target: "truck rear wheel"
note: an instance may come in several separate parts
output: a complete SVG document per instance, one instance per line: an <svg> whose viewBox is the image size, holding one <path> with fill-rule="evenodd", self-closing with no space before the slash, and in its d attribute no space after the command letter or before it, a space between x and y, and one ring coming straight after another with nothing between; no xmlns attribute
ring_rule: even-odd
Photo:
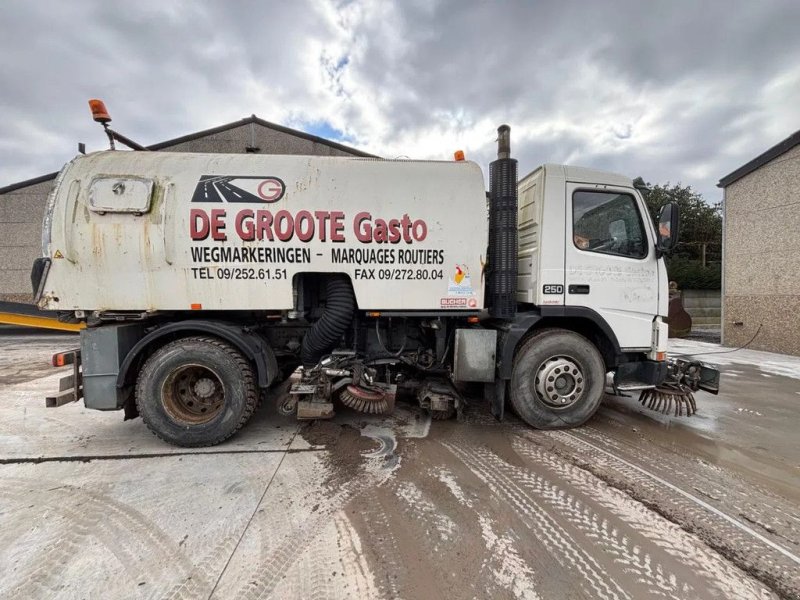
<svg viewBox="0 0 800 600"><path fill-rule="evenodd" d="M150 430L161 439L173 444L189 447L208 446L220 443L235 433L249 420L257 405L258 394L252 369L248 361L233 347L215 338L203 337L189 337L174 341L162 347L149 357L139 374L136 387L136 404L140 415Z"/></svg>
<svg viewBox="0 0 800 600"><path fill-rule="evenodd" d="M605 384L605 367L601 355L589 340L574 332L558 329L547 329L536 333L523 344L515 357L510 386L510 400L515 411L527 424L540 429L564 428L580 426L594 414L602 401Z"/></svg>

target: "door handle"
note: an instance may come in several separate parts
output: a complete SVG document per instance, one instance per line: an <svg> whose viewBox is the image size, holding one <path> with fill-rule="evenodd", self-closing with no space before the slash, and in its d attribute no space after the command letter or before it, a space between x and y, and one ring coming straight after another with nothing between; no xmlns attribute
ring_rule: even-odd
<svg viewBox="0 0 800 600"><path fill-rule="evenodd" d="M569 294L590 294L590 286L587 284L575 284L568 286L568 290Z"/></svg>

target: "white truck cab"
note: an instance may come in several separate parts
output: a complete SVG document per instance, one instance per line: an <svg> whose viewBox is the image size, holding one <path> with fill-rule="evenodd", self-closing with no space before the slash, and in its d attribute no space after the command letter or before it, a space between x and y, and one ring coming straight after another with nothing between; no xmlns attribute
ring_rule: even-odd
<svg viewBox="0 0 800 600"><path fill-rule="evenodd" d="M665 264L658 251L656 233L643 199L629 177L580 167L545 164L519 181L519 253L517 298L520 303L534 305L554 314L550 307L591 310L614 332L622 352L665 352L666 326L661 323L667 317L668 299L668 284ZM654 331L665 334L663 340L654 335Z"/></svg>

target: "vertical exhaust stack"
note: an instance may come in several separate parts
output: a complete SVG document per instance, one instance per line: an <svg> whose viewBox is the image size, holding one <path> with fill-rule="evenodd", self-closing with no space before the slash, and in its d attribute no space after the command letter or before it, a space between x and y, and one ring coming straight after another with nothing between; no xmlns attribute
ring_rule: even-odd
<svg viewBox="0 0 800 600"><path fill-rule="evenodd" d="M518 215L517 174L517 160L510 158L510 127L502 124L498 129L498 158L490 164L489 172L490 186L488 273L489 314L494 318L511 319L516 315L516 292L518 263L517 224Z"/></svg>

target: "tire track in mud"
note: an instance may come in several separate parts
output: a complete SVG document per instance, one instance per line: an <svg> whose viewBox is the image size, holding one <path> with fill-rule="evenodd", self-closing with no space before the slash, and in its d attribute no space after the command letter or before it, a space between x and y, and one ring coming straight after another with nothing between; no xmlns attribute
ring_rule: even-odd
<svg viewBox="0 0 800 600"><path fill-rule="evenodd" d="M396 539L392 532L390 521L379 498L371 499L366 505L360 508L360 522L364 529L367 537L371 552L375 557L372 562L381 565L375 576L375 583L379 597L394 599L403 597L399 590L398 581L406 581L410 574L405 564L399 561L397 557L402 555Z"/></svg>
<svg viewBox="0 0 800 600"><path fill-rule="evenodd" d="M483 582L487 587L484 594L488 597L500 597L503 591L510 591L515 599L530 600L540 600L534 583L538 579L532 566L526 562L518 549L519 537L511 527L498 534L495 530L500 524L494 521L490 512L475 510L477 499L473 499L461 486L457 478L447 466L440 464L427 470L427 475L443 484L458 505L474 510L480 527L480 535L483 542L486 556L481 560L475 579ZM495 585L491 585L486 581L489 574Z"/></svg>
<svg viewBox="0 0 800 600"><path fill-rule="evenodd" d="M684 583L680 583L677 575L667 570L639 545L634 545L631 539L623 531L624 523L613 524L565 489L548 481L528 470L507 463L493 453L483 449L479 449L474 452L496 473L504 475L524 489L530 497L539 498L551 507L551 511L563 517L596 544L601 546L606 555L614 557L613 561L618 564L623 571L635 573L637 581L648 587L648 593L657 596L671 598L684 598L691 589Z"/></svg>
<svg viewBox="0 0 800 600"><path fill-rule="evenodd" d="M458 503L472 509L474 502L463 490L450 470L443 466L440 466L437 470L427 473L434 477L444 484Z"/></svg>
<svg viewBox="0 0 800 600"><path fill-rule="evenodd" d="M481 577L480 568L484 553L475 511L458 502L453 506L451 492L436 476L441 456L433 457L427 454L428 444L423 451L404 453L404 460L412 464L371 494L357 499L348 509L356 514L354 524L363 534L381 595L386 598L467 598L486 587L488 582ZM418 454L410 461L409 454Z"/></svg>
<svg viewBox="0 0 800 600"><path fill-rule="evenodd" d="M244 565L233 555L230 568L222 574L213 598L236 598L240 600L285 596L297 587L288 573L296 571L297 563L303 562L320 575L320 587L329 589L329 573L323 564L332 560L332 554L323 560L313 554L316 548L327 546L336 535L329 525L366 491L374 491L385 483L400 466L400 456L395 453L398 437L425 437L431 418L419 418L418 410L398 423L384 417L377 419L358 418L358 427L347 421L337 423L324 421L307 425L300 433L310 445L319 448L319 453L291 453L254 516L251 530L244 535L243 542L249 541L249 554L257 553L259 558ZM354 563L352 555L344 560L339 551L335 553L340 568L355 565L355 571L342 571L350 586L373 585L364 574L370 570L363 556ZM361 541L349 518L338 521L338 528L350 527L349 548L361 547ZM311 578L308 572L297 574L297 580ZM303 597L316 593L303 587ZM337 593L343 588L337 583L332 589Z"/></svg>
<svg viewBox="0 0 800 600"><path fill-rule="evenodd" d="M525 435L514 440L513 447L521 455L546 468L568 484L572 488L584 494L592 502L604 507L624 524L643 537L646 542L655 545L678 562L685 571L701 577L712 587L719 588L726 598L741 597L761 598L768 590L759 585L698 538L684 531L677 525L654 513L642 504L623 492L610 486L587 471L565 461ZM669 577L671 596L676 598L697 597L698 592L673 572ZM649 568L654 560L646 555L645 563ZM656 565L660 579L664 574L661 565ZM637 546L632 549L637 555L642 551Z"/></svg>
<svg viewBox="0 0 800 600"><path fill-rule="evenodd" d="M226 565L237 549L240 540L249 525L246 519L238 523L225 518L222 532L215 532L215 537L219 540L198 560L192 561L191 569L177 577L173 576L171 586L166 591L154 592L150 597L162 600L193 600L199 598L207 598L214 590L220 576L220 567ZM281 462L273 468L257 463L239 464L241 481L228 486L225 491L238 490L242 481L271 481ZM256 500L260 500L262 485L254 486ZM193 456L207 457L207 453L197 453Z"/></svg>
<svg viewBox="0 0 800 600"><path fill-rule="evenodd" d="M325 600L339 598L376 598L377 594L372 575L361 549L361 541L344 512L341 510L334 513L321 530L319 535L286 572L284 577L272 591L272 595L277 598L299 598L313 600Z"/></svg>
<svg viewBox="0 0 800 600"><path fill-rule="evenodd" d="M534 587L535 575L533 569L527 564L516 549L515 538L508 532L499 536L492 527L493 522L488 515L482 513L478 515L482 538L486 551L490 555L481 563L481 574L489 569L495 582L501 589L510 590L515 597L524 600L541 600ZM499 593L496 589L493 598Z"/></svg>
<svg viewBox="0 0 800 600"><path fill-rule="evenodd" d="M668 485L661 483L657 479L669 481L678 488L684 487L695 490L709 500L701 499L694 501L680 493L678 499L691 503L695 510L703 510L712 515L715 509L725 513L725 517L715 514L741 535L748 535L749 542L765 546L788 560L792 564L800 568L800 556L785 549L780 543L759 532L747 532L749 526L738 521L727 514L728 508L720 497L714 498L704 488L715 478L720 477L719 486L726 488L724 495L734 492L745 500L748 507L757 515L765 508L770 511L779 512L793 519L798 520L794 514L781 509L776 503L792 506L787 500L757 485L742 480L718 466L699 461L694 464L704 473L698 474L693 471L683 471L650 450L608 437L597 429L586 431L582 429L569 432L549 432L573 439L573 447L585 449L627 467L652 483L669 489ZM797 540L765 529L765 533L788 540L795 546L800 545ZM701 503L707 503L713 509L703 508ZM745 507L733 504L737 511ZM688 491L682 490L686 495L693 496ZM744 518L748 516L739 514Z"/></svg>
<svg viewBox="0 0 800 600"><path fill-rule="evenodd" d="M176 545L157 525L129 506L98 493L60 482L38 480L34 481L18 478L6 478L5 482L16 482L15 489L1 489L0 495L20 504L28 504L31 484L35 483L39 489L36 497L51 510L65 519L63 532L45 558L26 571L16 584L11 597L27 598L37 596L31 589L53 592L46 584L59 577L61 567L82 552L85 538L95 538L116 558L132 582L132 588L136 588L139 581L145 580L156 583L173 575L176 567L185 572L191 567L183 555L175 555Z"/></svg>
<svg viewBox="0 0 800 600"><path fill-rule="evenodd" d="M456 523L427 498L415 483L411 481L404 481L400 482L393 482L392 487L394 493L397 497L405 502L407 507L405 511L421 522L426 522L432 525L438 539L443 542L452 541L456 533L457 527ZM438 544L434 544L434 551L438 550Z"/></svg>
<svg viewBox="0 0 800 600"><path fill-rule="evenodd" d="M730 501L740 516L757 524L768 533L782 538L797 546L800 539L800 515L791 512L792 504L772 491L752 482L745 482L734 473L699 459L695 456L686 456L673 450L662 450L660 455L645 447L635 446L628 441L616 440L597 428L589 426L572 432L579 437L588 439L601 446L606 447L634 462L639 462L655 473L670 474L669 480L688 482L688 486L710 500L720 504L722 500ZM664 461L665 457L678 457L680 462ZM686 471L677 465L689 464L694 468ZM781 521L776 514L782 515L785 520ZM715 489L709 490L709 485L716 485Z"/></svg>
<svg viewBox="0 0 800 600"><path fill-rule="evenodd" d="M688 492L678 493L655 475L635 467L636 459L632 457L630 461L617 456L613 452L602 450L580 436L581 430L570 432L551 431L543 434L558 444L551 449L554 453L625 493L658 514L690 533L697 535L702 541L740 569L783 597L800 599L800 572L790 560L731 522L687 497Z"/></svg>
<svg viewBox="0 0 800 600"><path fill-rule="evenodd" d="M359 598L377 598L377 593L374 578L365 556L360 537L344 513L340 511L334 518L334 524L336 528L337 536L336 536L338 547L342 550L339 554L339 558L345 573L352 573L356 592L352 597Z"/></svg>
<svg viewBox="0 0 800 600"><path fill-rule="evenodd" d="M508 503L520 516L526 527L532 530L535 536L550 554L561 563L566 562L583 576L583 583L591 589L586 591L594 597L606 599L632 599L618 583L611 578L593 557L583 550L577 542L542 506L538 499L528 493L513 480L489 465L487 460L489 453L464 448L450 441L441 443L459 459L495 493Z"/></svg>
<svg viewBox="0 0 800 600"><path fill-rule="evenodd" d="M218 576L219 565L224 564L234 551L242 529L246 524L239 528L227 527L221 537L222 541L219 543L186 573L179 577L183 580L176 583L164 593L153 594L153 597L157 597L163 600L192 600L202 597L206 597L213 588Z"/></svg>
<svg viewBox="0 0 800 600"><path fill-rule="evenodd" d="M349 478L338 477L313 454L293 454L295 464L293 476L289 481L284 477L273 488L273 495L280 493L281 497L297 499L302 505L299 510L294 511L294 522L289 522L284 511L272 511L265 500L254 521L260 544L259 559L247 567L248 572L247 581L232 594L215 593L214 597L232 597L238 600L251 600L270 597L293 564L298 561L324 532L325 526L346 504L369 488L379 485L390 476L393 469L382 469L384 460L379 458L367 459L362 471ZM332 478L324 486L319 483L326 476Z"/></svg>

